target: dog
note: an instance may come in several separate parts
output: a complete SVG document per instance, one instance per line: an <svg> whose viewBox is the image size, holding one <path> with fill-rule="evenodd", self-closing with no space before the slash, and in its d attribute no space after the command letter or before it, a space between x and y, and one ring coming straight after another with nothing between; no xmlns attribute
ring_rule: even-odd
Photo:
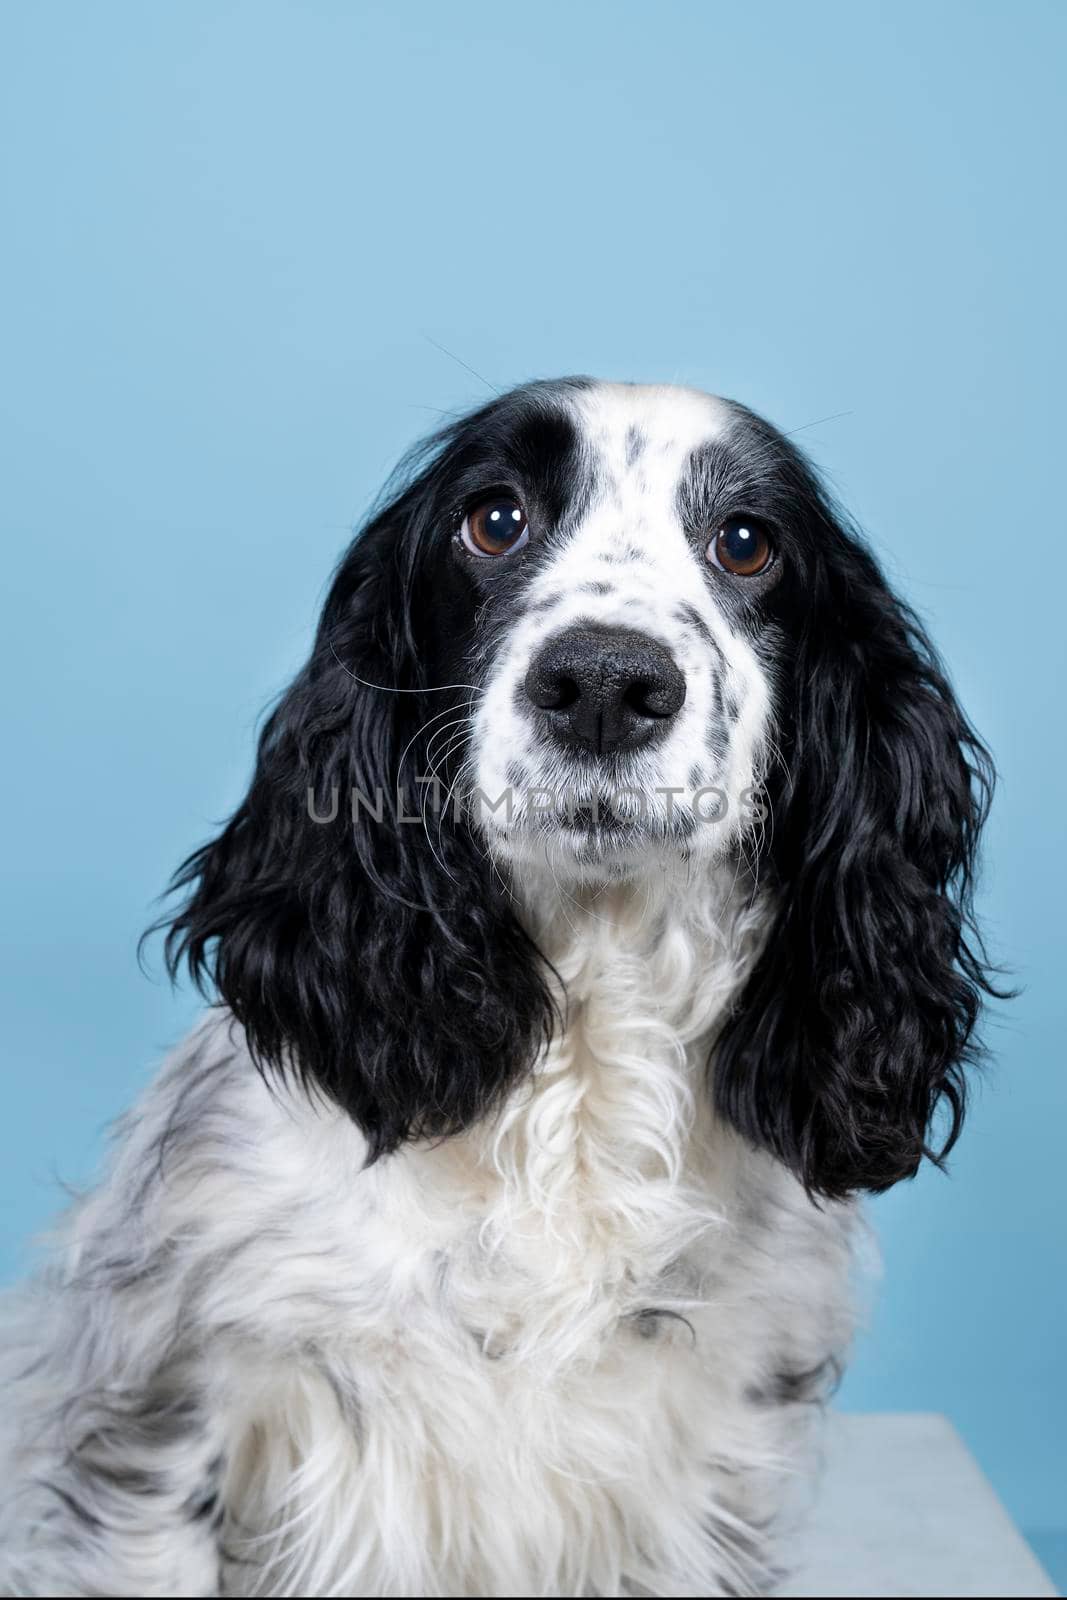
<svg viewBox="0 0 1067 1600"><path fill-rule="evenodd" d="M229 822L178 871L166 945L171 972L188 966L213 1003L121 1128L108 1177L72 1210L51 1265L13 1295L5 1312L0 1457L0 1588L32 1595L725 1595L766 1593L787 1566L825 1402L849 1352L863 1235L857 1201L943 1159L960 1131L983 996L995 992L972 909L976 854L993 772L926 635L793 442L743 406L691 390L572 379L523 385L453 423L411 457L336 569L309 660L266 721L248 794Z"/></svg>

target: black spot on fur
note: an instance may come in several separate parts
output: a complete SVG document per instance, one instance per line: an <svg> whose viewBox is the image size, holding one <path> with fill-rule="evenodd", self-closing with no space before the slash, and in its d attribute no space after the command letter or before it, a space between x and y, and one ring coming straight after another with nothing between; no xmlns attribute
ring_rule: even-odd
<svg viewBox="0 0 1067 1600"><path fill-rule="evenodd" d="M755 1404L770 1406L805 1403L810 1404L823 1403L829 1399L839 1384L842 1373L841 1364L833 1357L828 1357L812 1367L805 1369L783 1367L761 1384L747 1390L747 1398Z"/></svg>
<svg viewBox="0 0 1067 1600"><path fill-rule="evenodd" d="M729 742L725 731L720 725L714 725L707 730L705 744L707 750L713 764L717 767L721 764L726 755Z"/></svg>
<svg viewBox="0 0 1067 1600"><path fill-rule="evenodd" d="M213 1527L219 1527L225 1517L217 1490L212 1489L199 1496L192 1497L186 1507L187 1520L194 1522L204 1522Z"/></svg>
<svg viewBox="0 0 1067 1600"><path fill-rule="evenodd" d="M694 631L711 653L721 667L724 663L723 652L708 624L693 604L686 602L678 607L676 614L677 620Z"/></svg>
<svg viewBox="0 0 1067 1600"><path fill-rule="evenodd" d="M532 615L542 614L558 606L564 597L562 592L553 592L530 603L526 608L527 614Z"/></svg>
<svg viewBox="0 0 1067 1600"><path fill-rule="evenodd" d="M670 831L672 835L680 839L689 839L696 831L697 823L692 813L687 807L681 806L677 803L678 798L676 796L670 823Z"/></svg>
<svg viewBox="0 0 1067 1600"><path fill-rule="evenodd" d="M717 1562L727 1564L729 1574L719 1577L725 1596L738 1597L772 1594L782 1576L774 1567L770 1553L769 1528L766 1522L752 1523L746 1520L742 1508L725 1504L721 1510L709 1510L705 1520L706 1533L715 1546Z"/></svg>
<svg viewBox="0 0 1067 1600"><path fill-rule="evenodd" d="M652 1307L646 1307L628 1315L626 1320L632 1323L639 1336L645 1339L652 1339L660 1336L664 1329L664 1325L680 1325L686 1329L693 1344L696 1344L696 1332L691 1322L680 1313L671 1309Z"/></svg>
<svg viewBox="0 0 1067 1600"><path fill-rule="evenodd" d="M638 428L631 426L627 431L625 443L625 459L627 467L632 467L644 451L646 444L646 437Z"/></svg>
<svg viewBox="0 0 1067 1600"><path fill-rule="evenodd" d="M37 1480L38 1484L50 1493L85 1527L95 1532L100 1532L104 1526L101 1520L84 1505L79 1498L61 1485L51 1480Z"/></svg>

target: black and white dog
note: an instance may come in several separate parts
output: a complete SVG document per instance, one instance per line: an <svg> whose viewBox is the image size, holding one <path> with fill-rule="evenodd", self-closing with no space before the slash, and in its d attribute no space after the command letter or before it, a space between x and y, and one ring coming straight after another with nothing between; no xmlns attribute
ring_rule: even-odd
<svg viewBox="0 0 1067 1600"><path fill-rule="evenodd" d="M341 561L309 661L266 723L248 796L219 836L186 861L167 947L219 1000L124 1125L109 1177L71 1216L55 1265L13 1298L5 1321L0 1459L0 1589L38 1595L688 1595L764 1593L788 1553L788 1494L850 1337L857 1191L886 1189L950 1147L960 1128L980 994L991 986L969 906L976 844L989 795L989 765L924 635L788 440L741 406L684 389L562 380L512 391L434 438Z"/></svg>

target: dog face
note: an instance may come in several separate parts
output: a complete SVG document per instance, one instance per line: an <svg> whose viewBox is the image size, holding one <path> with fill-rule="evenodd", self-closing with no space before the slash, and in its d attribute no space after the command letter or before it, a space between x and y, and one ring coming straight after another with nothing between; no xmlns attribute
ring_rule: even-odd
<svg viewBox="0 0 1067 1600"><path fill-rule="evenodd" d="M766 626L766 599L782 575L782 536L770 521L774 483L739 409L689 390L596 385L556 397L557 426L538 432L513 454L526 470L474 493L452 542L455 556L489 610L502 613L471 726L472 809L495 854L519 870L547 860L554 872L583 876L640 874L660 864L664 855L713 856L736 844L753 822L773 715L774 629Z"/></svg>
<svg viewBox="0 0 1067 1600"><path fill-rule="evenodd" d="M789 440L741 406L684 390L562 381L519 388L451 426L408 461L404 483L360 533L335 574L310 659L265 725L249 795L221 834L187 860L176 881L189 897L172 924L167 948L233 1009L262 1065L298 1074L345 1109L366 1133L371 1160L413 1137L455 1133L488 1114L535 1063L561 1018L543 957L515 903L562 891L564 878L632 884L676 861L694 889L747 858L766 931L764 949L710 1047L709 1074L718 1112L824 1195L883 1188L916 1170L937 1105L948 1106L947 1149L959 1130L981 992L990 986L970 912L975 851L989 796L990 768L923 631Z"/></svg>

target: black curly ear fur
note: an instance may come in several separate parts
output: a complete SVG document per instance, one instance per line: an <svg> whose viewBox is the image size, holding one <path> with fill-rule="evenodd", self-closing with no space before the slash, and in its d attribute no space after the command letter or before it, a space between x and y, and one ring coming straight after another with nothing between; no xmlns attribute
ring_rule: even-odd
<svg viewBox="0 0 1067 1600"><path fill-rule="evenodd" d="M781 767L770 787L770 870L779 906L761 958L720 1038L714 1064L716 1103L741 1131L779 1156L815 1194L838 1198L860 1189L879 1191L914 1173L924 1155L941 1162L960 1133L966 1101L965 1069L978 1055L974 1032L983 992L995 994L971 912L976 850L991 795L993 765L955 699L938 658L914 614L892 595L876 563L826 499L799 454L778 441L810 566L777 603L792 612L782 635L794 643L778 673Z"/></svg>
<svg viewBox="0 0 1067 1600"><path fill-rule="evenodd" d="M441 522L433 464L358 536L334 577L310 660L265 724L248 796L218 837L187 859L172 884L189 897L170 927L166 948L172 976L186 960L201 987L214 989L243 1025L254 1057L261 1066L295 1074L347 1111L365 1132L372 1161L411 1136L449 1134L480 1118L527 1067L551 1028L552 1006L539 958L468 830L443 825L425 784L432 738L470 707L468 691L423 692L437 684L465 683L462 630L449 618L447 589L435 553ZM371 800L384 791L384 820L350 816L354 789ZM446 784L464 752L436 767Z"/></svg>

